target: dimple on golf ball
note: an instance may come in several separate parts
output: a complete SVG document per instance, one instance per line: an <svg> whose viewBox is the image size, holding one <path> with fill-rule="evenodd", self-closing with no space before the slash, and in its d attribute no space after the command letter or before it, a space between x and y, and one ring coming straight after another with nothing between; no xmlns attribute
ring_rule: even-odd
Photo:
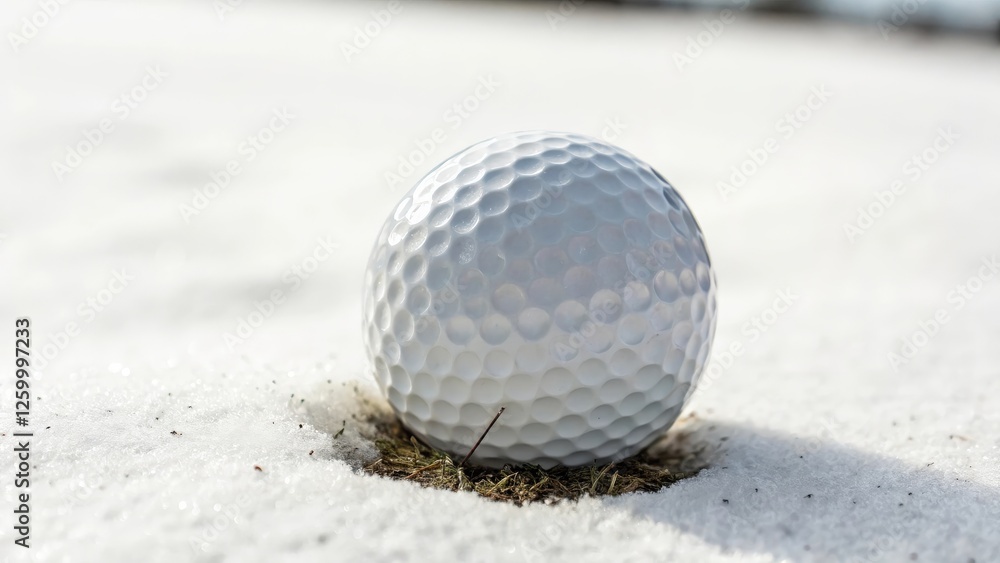
<svg viewBox="0 0 1000 563"><path fill-rule="evenodd" d="M601 464L631 456L648 446L676 420L709 357L716 321L716 282L702 234L689 208L670 184L646 163L608 143L581 135L549 132L519 132L496 137L469 147L434 168L405 195L386 220L370 256L363 289L363 335L376 381L404 426L429 445L460 457L467 454L501 407L504 411L469 461L482 465L535 464L544 468Z"/></svg>

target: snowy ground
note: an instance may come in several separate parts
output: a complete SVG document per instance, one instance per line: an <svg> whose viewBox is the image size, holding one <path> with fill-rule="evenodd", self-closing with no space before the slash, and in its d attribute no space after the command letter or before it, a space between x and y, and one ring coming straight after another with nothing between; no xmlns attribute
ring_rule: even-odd
<svg viewBox="0 0 1000 563"><path fill-rule="evenodd" d="M984 264L999 253L1000 54L993 45L955 36L929 40L900 31L884 39L877 28L761 18L737 11L730 24L703 24L712 14L585 5L555 18L559 4L406 3L387 19L388 3L248 2L221 16L209 2L79 2L67 4L33 35L2 53L0 207L1 314L12 349L15 317L33 320L32 529L30 551L13 545L13 352L7 352L0 389L2 500L0 560L75 561L482 561L995 561L1000 560L1000 282ZM608 138L652 163L682 191L706 233L722 292L714 363L688 411L698 413L682 428L717 452L712 468L661 493L521 508L361 475L351 468L372 451L351 422L356 384L370 391L361 349L359 287L370 243L395 201L429 166L471 143L503 131L536 128L575 131ZM23 1L3 6L5 29L20 32L39 4ZM739 166L755 169L741 185L719 190ZM430 154L410 169L400 163L422 144ZM225 189L205 187L231 167ZM76 162L66 147L81 144L88 154ZM357 29L379 30L367 43ZM859 207L879 216L859 219Z"/></svg>

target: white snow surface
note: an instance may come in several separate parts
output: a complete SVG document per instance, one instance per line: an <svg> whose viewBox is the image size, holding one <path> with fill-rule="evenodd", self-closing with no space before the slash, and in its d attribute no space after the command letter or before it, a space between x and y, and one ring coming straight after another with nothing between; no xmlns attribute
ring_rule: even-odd
<svg viewBox="0 0 1000 563"><path fill-rule="evenodd" d="M65 4L30 40L3 53L0 207L1 314L9 338L0 389L2 499L0 560L12 561L910 561L1000 561L1000 277L978 279L999 249L1000 51L980 40L893 34L886 41L875 28L740 14L682 70L675 62L713 14L585 5L554 19L560 4L405 3L386 25L371 23L387 3L245 2L220 18L216 2L84 2ZM705 232L721 289L713 369L685 412L697 415L675 428L712 451L710 469L657 493L521 507L369 476L356 470L375 450L358 432L358 394L376 394L361 348L359 288L371 241L398 199L430 166L472 143L506 130L570 130L607 138L651 163L682 192ZM24 315L33 321L31 549L13 545L13 320ZM106 118L114 127L76 168L59 179L52 166ZM771 136L778 147L736 192L723 197L718 186ZM294 116L251 161L239 146L283 109ZM898 180L903 191L853 240L844 229ZM895 367L888 357L941 310L948 319ZM932 146L942 128L956 137L925 171L907 161ZM823 88L830 93L787 137L787 115ZM5 27L18 31L38 3L3 3ZM114 101L141 84L149 66L160 76L127 113ZM408 175L398 166L438 129L435 145ZM234 159L242 171L217 193L204 187ZM231 350L225 339L247 318L258 326ZM366 26L379 32L348 58L344 50ZM478 91L481 98L464 117L451 108ZM770 310L780 291L792 296L781 314ZM386 172L407 176L390 188ZM203 207L185 218L181 205Z"/></svg>

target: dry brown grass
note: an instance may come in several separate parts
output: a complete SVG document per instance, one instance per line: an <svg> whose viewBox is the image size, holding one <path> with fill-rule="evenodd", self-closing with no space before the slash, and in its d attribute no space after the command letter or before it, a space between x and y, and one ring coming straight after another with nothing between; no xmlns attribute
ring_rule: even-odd
<svg viewBox="0 0 1000 563"><path fill-rule="evenodd" d="M372 421L377 434L371 437L379 450L380 458L364 467L365 471L376 475L415 482L427 487L456 491L471 491L491 500L511 502L517 504L542 501L571 500L586 495L596 496L617 495L640 491L652 492L694 475L706 466L703 457L705 447L693 445L688 434L681 430L674 431L637 456L605 466L545 469L535 466L524 466L496 469L468 466L460 467L457 460L420 442L392 416Z"/></svg>

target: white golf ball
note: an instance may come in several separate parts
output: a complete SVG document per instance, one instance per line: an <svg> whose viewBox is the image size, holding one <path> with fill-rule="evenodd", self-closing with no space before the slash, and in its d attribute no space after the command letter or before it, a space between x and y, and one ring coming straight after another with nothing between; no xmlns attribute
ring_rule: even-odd
<svg viewBox="0 0 1000 563"><path fill-rule="evenodd" d="M617 147L582 135L546 132L518 132L483 141L449 158L421 179L393 210L378 236L365 274L363 302L364 338L376 381L404 425L427 444L460 457L467 454L501 407L505 410L470 460L481 465L536 464L545 468L606 463L636 454L663 433L677 418L708 359L716 321L716 283L702 234L685 202L665 179L645 163Z"/></svg>

